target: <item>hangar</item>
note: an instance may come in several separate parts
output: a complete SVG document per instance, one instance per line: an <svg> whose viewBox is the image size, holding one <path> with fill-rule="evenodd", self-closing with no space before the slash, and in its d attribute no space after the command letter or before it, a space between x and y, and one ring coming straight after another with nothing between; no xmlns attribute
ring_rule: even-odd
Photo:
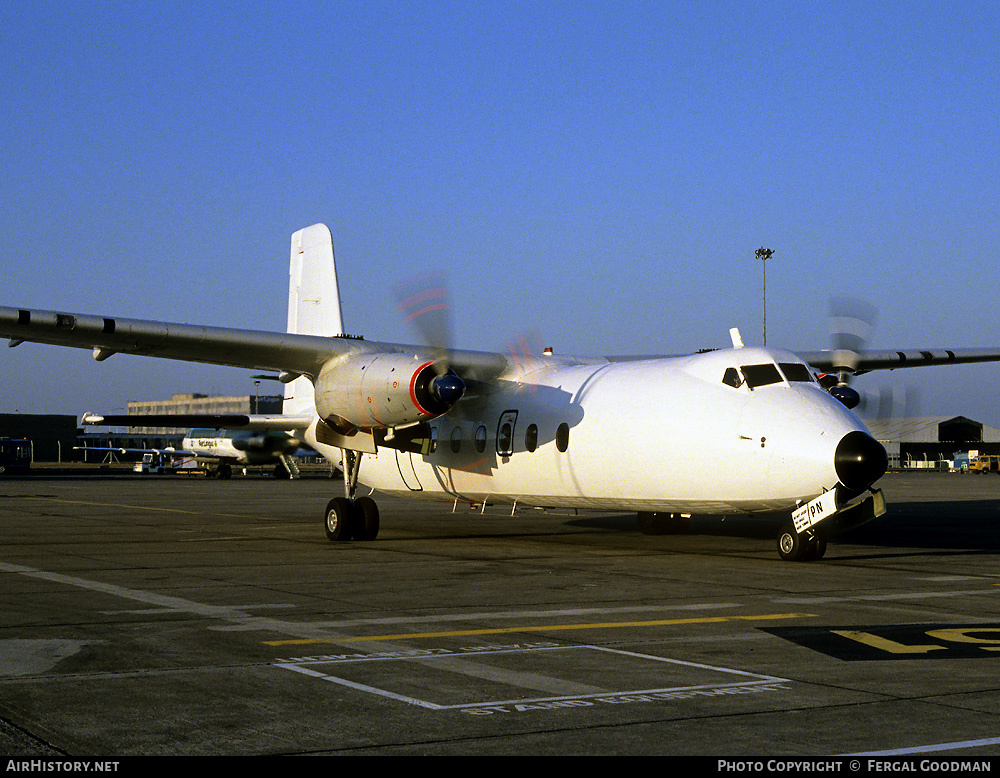
<svg viewBox="0 0 1000 778"><path fill-rule="evenodd" d="M943 466L939 463L952 461L957 452L977 451L981 454L1000 454L1000 429L962 416L932 416L928 417L913 417L864 419L865 423L874 436L885 446L889 455L890 468L938 468Z"/></svg>
<svg viewBox="0 0 1000 778"><path fill-rule="evenodd" d="M27 439L31 441L32 461L45 461L52 462L73 460L77 458L73 448L77 444L78 424L77 417L66 415L4 413L0 415L0 437L4 438Z"/></svg>

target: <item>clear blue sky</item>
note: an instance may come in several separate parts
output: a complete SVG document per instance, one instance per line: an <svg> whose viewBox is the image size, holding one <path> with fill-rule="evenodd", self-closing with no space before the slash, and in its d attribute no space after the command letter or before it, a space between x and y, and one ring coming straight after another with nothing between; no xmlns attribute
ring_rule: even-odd
<svg viewBox="0 0 1000 778"><path fill-rule="evenodd" d="M729 344L728 328L739 326L749 344L761 338L761 244L776 251L767 265L768 343L812 350L827 346L827 299L845 293L868 299L880 309L874 347L998 346L998 81L1000 26L996 3L826 2L581 2L95 3L8 0L0 27L0 194L0 304L280 331L285 324L289 236L298 228L323 220L334 233L346 328L371 339L412 340L393 303L392 284L427 267L448 272L455 296L457 346L495 349L523 331L563 353L673 353ZM0 412L96 412L185 391L231 394L253 392L248 372L121 356L97 364L85 352L28 344L0 351ZM906 371L865 377L858 387L921 386L922 412L963 413L1000 426L999 366Z"/></svg>

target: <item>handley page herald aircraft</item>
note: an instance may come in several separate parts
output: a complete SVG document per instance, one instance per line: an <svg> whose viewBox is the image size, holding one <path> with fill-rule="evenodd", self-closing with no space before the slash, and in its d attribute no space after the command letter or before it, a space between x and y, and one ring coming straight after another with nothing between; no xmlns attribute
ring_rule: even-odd
<svg viewBox="0 0 1000 778"><path fill-rule="evenodd" d="M1000 360L1000 351L972 350L881 352L846 349L797 354L778 349L745 347L734 329L733 348L668 358L570 358L550 355L525 361L494 353L373 342L344 334L330 231L317 224L292 236L287 334L0 307L0 333L14 346L30 341L92 349L95 360L104 360L118 352L275 371L286 384L285 417L247 418L244 428L282 429L303 441L345 472L345 496L331 499L323 516L329 539L375 539L380 517L373 498L358 495L359 483L390 495L496 503L638 512L640 528L651 534L668 530L680 515L789 512L792 519L778 536L778 555L791 561L821 558L829 535L884 512L881 493L871 488L887 469L887 453L849 408L858 394L846 384L849 376L870 370L934 364ZM415 321L440 309L445 300L433 290L406 298L401 305ZM827 392L814 370L830 373L836 385Z"/></svg>
<svg viewBox="0 0 1000 778"><path fill-rule="evenodd" d="M198 464L211 476L221 479L231 478L233 467L274 465L274 476L278 478L299 478L299 469L294 457L301 447L301 442L291 432L263 429L267 419L281 419L282 424L289 425L289 419L280 416L218 415L170 415L162 414L101 416L87 413L81 418L84 425L109 426L162 427L187 422L215 425L213 427L189 430L183 439L179 449L170 447L161 449L106 447L77 447L81 451L140 455L146 461L166 462L185 470L193 470ZM250 426L256 420L256 431L240 431Z"/></svg>

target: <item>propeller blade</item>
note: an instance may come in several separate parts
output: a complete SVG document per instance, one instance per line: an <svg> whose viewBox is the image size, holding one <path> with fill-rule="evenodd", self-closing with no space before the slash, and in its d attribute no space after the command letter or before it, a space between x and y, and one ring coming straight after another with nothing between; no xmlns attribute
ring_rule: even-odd
<svg viewBox="0 0 1000 778"><path fill-rule="evenodd" d="M398 308L405 321L413 325L424 345L430 348L436 357L435 372L441 377L449 371L449 354L453 344L452 312L449 285L444 273L427 273L412 277L396 285L394 291Z"/></svg>
<svg viewBox="0 0 1000 778"><path fill-rule="evenodd" d="M880 421L917 415L919 402L917 392L912 388L898 388L894 390L886 386L873 391L860 391L849 385L857 374L859 352L865 349L877 319L877 310L870 304L857 298L839 297L830 301L830 328L834 370L837 376L835 385L832 376L824 376L821 382L830 393L862 417L871 421Z"/></svg>
<svg viewBox="0 0 1000 778"><path fill-rule="evenodd" d="M858 363L858 352L865 348L877 317L874 307L860 300L844 297L831 299L830 310L830 319L831 339L834 356L834 366L841 384L847 384L856 371Z"/></svg>
<svg viewBox="0 0 1000 778"><path fill-rule="evenodd" d="M894 389L887 386L883 386L874 392L865 392L857 409L858 415L866 419L874 421L898 418L908 418L919 415L919 393L914 387L898 387Z"/></svg>

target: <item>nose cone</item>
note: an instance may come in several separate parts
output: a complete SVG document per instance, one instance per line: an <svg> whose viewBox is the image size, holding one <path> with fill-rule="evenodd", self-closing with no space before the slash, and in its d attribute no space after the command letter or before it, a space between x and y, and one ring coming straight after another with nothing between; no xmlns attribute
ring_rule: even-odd
<svg viewBox="0 0 1000 778"><path fill-rule="evenodd" d="M456 375L452 373L446 373L446 374L436 377L431 384L433 392L439 401L449 406L454 405L464 395L466 388L464 381Z"/></svg>
<svg viewBox="0 0 1000 778"><path fill-rule="evenodd" d="M849 489L859 491L866 489L884 474L888 465L888 458L885 448L871 436L861 431L851 431L841 440L836 449L834 460L836 472L842 484Z"/></svg>

